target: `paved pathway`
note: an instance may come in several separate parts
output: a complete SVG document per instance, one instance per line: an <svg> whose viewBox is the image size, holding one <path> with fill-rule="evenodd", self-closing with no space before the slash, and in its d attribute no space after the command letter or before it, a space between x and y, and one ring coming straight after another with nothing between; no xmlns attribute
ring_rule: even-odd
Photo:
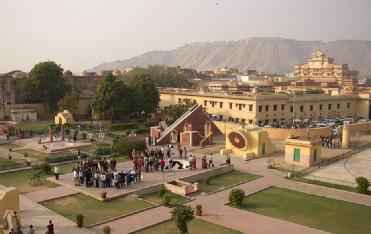
<svg viewBox="0 0 371 234"><path fill-rule="evenodd" d="M70 195L78 193L77 191L64 186L60 186L58 187L52 188L48 188L41 190L36 191L34 192L26 193L25 195L30 199L35 202L39 203L40 202L54 199Z"/></svg>

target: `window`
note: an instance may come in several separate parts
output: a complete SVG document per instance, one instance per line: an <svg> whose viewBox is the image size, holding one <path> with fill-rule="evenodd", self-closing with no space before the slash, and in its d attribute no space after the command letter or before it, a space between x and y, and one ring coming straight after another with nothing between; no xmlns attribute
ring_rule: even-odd
<svg viewBox="0 0 371 234"><path fill-rule="evenodd" d="M239 111L240 110L242 110L242 104L238 104Z"/></svg>
<svg viewBox="0 0 371 234"><path fill-rule="evenodd" d="M300 153L300 149L298 149L294 148L294 161L295 161L299 162L300 160L301 154Z"/></svg>
<svg viewBox="0 0 371 234"><path fill-rule="evenodd" d="M233 105L233 103L229 103L229 109L232 109Z"/></svg>
<svg viewBox="0 0 371 234"><path fill-rule="evenodd" d="M251 103L249 106L249 111L253 111L253 105Z"/></svg>
<svg viewBox="0 0 371 234"><path fill-rule="evenodd" d="M317 149L314 149L313 156L313 161L317 161Z"/></svg>
<svg viewBox="0 0 371 234"><path fill-rule="evenodd" d="M214 107L215 103L215 102L210 101L211 106Z"/></svg>
<svg viewBox="0 0 371 234"><path fill-rule="evenodd" d="M351 103L347 103L347 108L350 108Z"/></svg>
<svg viewBox="0 0 371 234"><path fill-rule="evenodd" d="M310 111L313 111L313 105L310 105Z"/></svg>
<svg viewBox="0 0 371 234"><path fill-rule="evenodd" d="M265 111L268 112L269 110L269 106L267 104L265 107Z"/></svg>
<svg viewBox="0 0 371 234"><path fill-rule="evenodd" d="M300 108L300 112L303 112L304 110L304 106L301 105Z"/></svg>
<svg viewBox="0 0 371 234"><path fill-rule="evenodd" d="M259 112L262 112L262 106L257 107L259 108Z"/></svg>
<svg viewBox="0 0 371 234"><path fill-rule="evenodd" d="M340 109L340 103L338 103L337 106L338 109Z"/></svg>
<svg viewBox="0 0 371 234"><path fill-rule="evenodd" d="M281 104L281 110L285 110L285 105L283 104Z"/></svg>
<svg viewBox="0 0 371 234"><path fill-rule="evenodd" d="M206 108L207 104L207 100L204 100L204 105Z"/></svg>
<svg viewBox="0 0 371 234"><path fill-rule="evenodd" d="M331 110L332 106L332 104L328 104L328 110Z"/></svg>
<svg viewBox="0 0 371 234"><path fill-rule="evenodd" d="M323 105L321 104L319 107L320 111L321 110L323 109Z"/></svg>
<svg viewBox="0 0 371 234"><path fill-rule="evenodd" d="M276 111L277 111L277 105L273 105L273 110Z"/></svg>
<svg viewBox="0 0 371 234"><path fill-rule="evenodd" d="M293 106L290 106L290 111L292 114L293 110Z"/></svg>
<svg viewBox="0 0 371 234"><path fill-rule="evenodd" d="M220 102L219 104L220 108L223 108L223 102Z"/></svg>

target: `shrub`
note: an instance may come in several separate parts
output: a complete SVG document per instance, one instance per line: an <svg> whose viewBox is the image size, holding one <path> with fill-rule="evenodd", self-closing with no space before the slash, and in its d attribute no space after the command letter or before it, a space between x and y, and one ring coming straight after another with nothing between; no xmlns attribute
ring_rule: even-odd
<svg viewBox="0 0 371 234"><path fill-rule="evenodd" d="M245 196L245 194L244 190L237 188L238 189L234 189L230 192L229 196L229 200L232 205L237 206L241 206L242 203Z"/></svg>
<svg viewBox="0 0 371 234"><path fill-rule="evenodd" d="M367 194L368 192L368 188L370 184L368 180L364 177L357 177L355 180L357 184L357 191L362 194Z"/></svg>
<svg viewBox="0 0 371 234"><path fill-rule="evenodd" d="M111 230L109 226L104 226L103 231L104 234L110 234L111 232Z"/></svg>
<svg viewBox="0 0 371 234"><path fill-rule="evenodd" d="M112 152L111 148L106 146L99 146L95 149L94 154L98 156L106 155L110 155Z"/></svg>
<svg viewBox="0 0 371 234"><path fill-rule="evenodd" d="M78 214L77 216L76 214L76 219L77 227L82 228L83 226L84 220L84 216L82 214Z"/></svg>
<svg viewBox="0 0 371 234"><path fill-rule="evenodd" d="M168 194L164 194L162 197L163 203L164 205L169 206L171 202L171 198Z"/></svg>
<svg viewBox="0 0 371 234"><path fill-rule="evenodd" d="M114 146L115 151L119 154L122 155L128 155L131 159L132 157L131 152L132 152L134 148L137 151L143 151L146 149L146 145L145 140L139 137L131 136L130 137L126 137L122 138L119 139Z"/></svg>
<svg viewBox="0 0 371 234"><path fill-rule="evenodd" d="M146 127L142 128L138 128L132 131L135 132L136 134L149 133L150 132L150 128L149 127Z"/></svg>
<svg viewBox="0 0 371 234"><path fill-rule="evenodd" d="M51 173L51 166L49 164L45 163L44 162L41 166L42 173L43 171L46 175L47 174Z"/></svg>
<svg viewBox="0 0 371 234"><path fill-rule="evenodd" d="M87 134L85 133L83 133L81 134L82 140L86 140Z"/></svg>
<svg viewBox="0 0 371 234"><path fill-rule="evenodd" d="M207 185L209 185L211 181L211 177L207 177L209 178L206 178L205 183Z"/></svg>
<svg viewBox="0 0 371 234"><path fill-rule="evenodd" d="M196 214L197 216L201 216L202 214L202 205L198 204L196 206Z"/></svg>
<svg viewBox="0 0 371 234"><path fill-rule="evenodd" d="M78 156L76 155L72 155L66 154L68 155L62 155L50 156L47 158L47 162L50 163L57 163L76 160L78 159ZM80 157L81 155L81 159L85 159L89 156L85 153L81 152Z"/></svg>
<svg viewBox="0 0 371 234"><path fill-rule="evenodd" d="M159 121L155 120L153 121L149 121L143 124L145 127L149 127L156 126L159 124Z"/></svg>
<svg viewBox="0 0 371 234"><path fill-rule="evenodd" d="M165 194L166 192L167 191L163 188L161 188L158 192L158 196L162 198Z"/></svg>
<svg viewBox="0 0 371 234"><path fill-rule="evenodd" d="M124 130L128 129L132 129L140 127L137 125L139 124L133 123L125 123L123 124L119 124L111 125L109 128L109 130L116 131Z"/></svg>
<svg viewBox="0 0 371 234"><path fill-rule="evenodd" d="M189 233L188 232L187 223L191 221L194 217L194 213L193 209L190 206L178 205L171 211L171 217L174 222L179 230L181 234Z"/></svg>

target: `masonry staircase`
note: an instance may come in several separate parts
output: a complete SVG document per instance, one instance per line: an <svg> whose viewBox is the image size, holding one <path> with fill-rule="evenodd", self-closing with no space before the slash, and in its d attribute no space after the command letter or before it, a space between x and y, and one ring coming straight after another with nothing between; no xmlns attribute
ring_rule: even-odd
<svg viewBox="0 0 371 234"><path fill-rule="evenodd" d="M163 131L160 135L159 139L157 141L159 142L168 134L180 123L194 112L199 107L198 104L196 104L193 106L179 118L173 123Z"/></svg>

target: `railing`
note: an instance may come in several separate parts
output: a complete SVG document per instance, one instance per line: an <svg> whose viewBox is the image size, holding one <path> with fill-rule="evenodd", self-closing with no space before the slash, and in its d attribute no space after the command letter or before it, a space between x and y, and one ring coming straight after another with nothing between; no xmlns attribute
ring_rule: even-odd
<svg viewBox="0 0 371 234"><path fill-rule="evenodd" d="M346 152L335 157L324 160L320 162L314 166L310 167L299 172L298 171L298 176L303 177L308 175L314 172L331 164L343 159L348 158L362 151L371 147L371 143L369 143L358 147L351 151Z"/></svg>
<svg viewBox="0 0 371 234"><path fill-rule="evenodd" d="M305 178L308 179L316 181L324 182L338 185L342 185L355 188L358 185L354 182L351 182L337 179L329 178L320 176L312 175L306 175Z"/></svg>

